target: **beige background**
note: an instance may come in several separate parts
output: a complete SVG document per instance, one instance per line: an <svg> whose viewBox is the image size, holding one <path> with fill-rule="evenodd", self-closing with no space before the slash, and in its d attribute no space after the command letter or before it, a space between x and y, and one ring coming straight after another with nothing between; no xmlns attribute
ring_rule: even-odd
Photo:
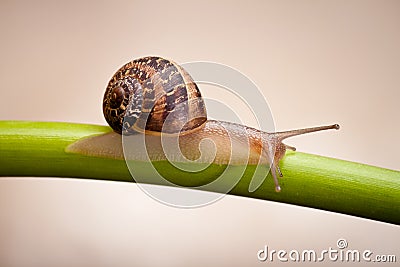
<svg viewBox="0 0 400 267"><path fill-rule="evenodd" d="M101 101L106 83L117 68L131 59L147 55L159 55L181 62L202 60L219 62L234 67L252 79L264 93L273 113L277 130L281 130L339 122L342 127L341 132L329 132L295 138L287 142L302 151L345 159L400 170L398 109L400 76L400 1L96 1L76 2L38 1L13 2L2 0L0 4L0 32L1 36L0 65L1 94L0 103L0 120L14 120L63 121L105 124L101 110ZM268 202L228 196L214 205L192 210L169 208L150 199L133 184L73 180L9 178L0 180L0 266L190 266L217 265L244 266L257 265L256 252L266 244L276 249L322 249L333 246L338 238L345 237L353 249L371 249L377 253L396 254L400 261L400 232L398 227L342 215Z"/></svg>

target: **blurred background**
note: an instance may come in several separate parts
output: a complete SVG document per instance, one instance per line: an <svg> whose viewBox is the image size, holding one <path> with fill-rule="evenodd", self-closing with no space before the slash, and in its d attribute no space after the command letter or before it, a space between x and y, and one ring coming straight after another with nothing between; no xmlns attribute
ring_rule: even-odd
<svg viewBox="0 0 400 267"><path fill-rule="evenodd" d="M101 111L102 99L107 82L120 66L133 59L148 55L158 55L182 63L192 61L212 61L228 65L240 71L254 81L262 91L272 111L277 131L334 123L340 123L340 132L328 132L294 138L287 142L302 151L400 170L398 138L400 134L398 103L400 96L400 2L360 0L338 1L61 1L13 1L1 0L0 5L0 32L1 36L0 65L1 94L0 101L0 120L68 121L81 123L106 124ZM369 249L378 254L396 254L399 261L400 227L353 217L277 203L227 196L215 204L197 209L179 209L168 207L149 198L135 184L67 179L1 178L0 184L0 266L197 266L212 265L247 266L267 264L258 262L256 252L268 244L272 249L325 249L336 246L337 239L345 237L352 249ZM336 266L342 263L327 263Z"/></svg>

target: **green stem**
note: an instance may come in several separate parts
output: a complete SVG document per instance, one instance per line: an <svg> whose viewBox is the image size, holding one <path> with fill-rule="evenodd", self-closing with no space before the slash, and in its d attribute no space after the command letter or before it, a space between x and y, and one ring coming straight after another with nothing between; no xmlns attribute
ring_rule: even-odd
<svg viewBox="0 0 400 267"><path fill-rule="evenodd" d="M253 198L270 200L342 213L400 225L400 172L326 157L297 152L289 152L281 162L281 169L285 177L281 180L282 192L276 193L270 175L256 191L249 193L249 186L255 166L247 166L245 173L237 184L229 193ZM67 146L83 138L110 132L110 128L105 126L52 122L0 121L0 176L30 176L71 177L134 182L124 160L87 156L80 154L66 152ZM209 179L203 175L209 175L211 179L222 166L214 166L209 173L199 175L193 174L189 175L172 170L171 175L173 182L183 185L193 185ZM153 163L157 167L164 170L170 168L168 162L161 161ZM142 174L146 177L146 170L142 170ZM142 162L133 162L139 166ZM217 187L211 191L220 191ZM152 183L151 176L148 181Z"/></svg>

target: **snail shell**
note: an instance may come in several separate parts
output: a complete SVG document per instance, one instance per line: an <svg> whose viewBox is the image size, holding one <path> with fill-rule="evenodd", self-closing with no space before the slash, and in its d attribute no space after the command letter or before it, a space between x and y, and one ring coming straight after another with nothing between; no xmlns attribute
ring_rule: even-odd
<svg viewBox="0 0 400 267"><path fill-rule="evenodd" d="M103 110L104 116L109 125L118 133L131 134L138 132L154 135L158 135L162 133L174 135L179 134L183 135L199 129L204 126L207 119L207 114L204 102L200 92L196 84L188 73L179 65L169 60L158 57L150 56L131 61L120 68L113 76L109 82L103 100Z"/></svg>

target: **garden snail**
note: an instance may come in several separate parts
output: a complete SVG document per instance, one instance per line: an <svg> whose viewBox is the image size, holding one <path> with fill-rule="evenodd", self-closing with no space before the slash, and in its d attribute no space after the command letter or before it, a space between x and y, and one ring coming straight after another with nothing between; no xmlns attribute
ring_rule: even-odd
<svg viewBox="0 0 400 267"><path fill-rule="evenodd" d="M279 166L279 162L284 155L287 149L295 150L295 148L281 143L284 139L301 134L330 129L340 129L338 124L283 132L269 133L234 123L211 120L207 120L207 114L204 102L197 86L188 73L179 65L169 60L158 57L149 56L131 61L120 68L109 81L103 100L103 113L107 122L115 132L129 135L140 133L151 136L169 135L174 136L179 136L179 142L183 152L192 155L201 141L206 138L213 140L217 150L214 161L219 164L229 163L230 153L229 149L232 139L242 140L246 138L252 152L250 155L252 162L258 162L257 158L264 157L270 165L275 185L275 189L278 193L281 189L278 182L277 173L282 176ZM245 129L245 137L243 133L241 129Z"/></svg>

